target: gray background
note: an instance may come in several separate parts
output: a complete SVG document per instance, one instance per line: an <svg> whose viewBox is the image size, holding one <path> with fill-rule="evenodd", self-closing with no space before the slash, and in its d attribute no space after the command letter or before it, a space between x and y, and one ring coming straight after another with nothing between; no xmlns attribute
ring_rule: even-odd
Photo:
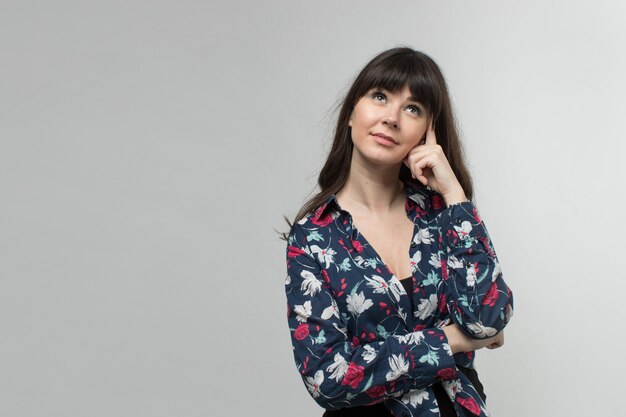
<svg viewBox="0 0 626 417"><path fill-rule="evenodd" d="M624 339L624 145L626 7L623 1L315 1L3 1L0 5L0 416L320 416L322 411L309 396L294 365L286 319L285 246L273 230L287 230L281 215L293 216L312 190L330 143L335 104L362 66L381 50L406 44L432 55L447 76L476 185L476 203L495 243L506 280L516 296L516 311L501 349L478 351L477 365L494 416L617 416L625 367L619 355Z"/></svg>

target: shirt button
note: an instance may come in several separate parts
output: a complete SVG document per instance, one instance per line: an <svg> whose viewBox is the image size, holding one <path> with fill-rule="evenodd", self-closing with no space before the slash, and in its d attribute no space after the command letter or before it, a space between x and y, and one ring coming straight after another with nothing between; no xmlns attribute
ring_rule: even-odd
<svg viewBox="0 0 626 417"><path fill-rule="evenodd" d="M455 221L455 222L457 225L461 224L461 220L460 218L456 218Z"/></svg>
<svg viewBox="0 0 626 417"><path fill-rule="evenodd" d="M413 241L410 246L412 247L410 248L415 248L417 245L417 243Z"/></svg>

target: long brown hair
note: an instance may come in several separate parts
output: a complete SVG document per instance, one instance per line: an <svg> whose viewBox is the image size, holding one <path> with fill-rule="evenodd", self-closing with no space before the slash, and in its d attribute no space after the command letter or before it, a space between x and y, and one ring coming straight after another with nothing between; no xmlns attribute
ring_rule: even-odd
<svg viewBox="0 0 626 417"><path fill-rule="evenodd" d="M305 203L291 223L287 216L283 216L290 228L308 214L316 209L333 194L338 192L345 184L349 176L353 145L348 120L358 100L373 88L382 88L394 93L401 91L407 83L411 94L418 97L432 119L437 141L442 148L453 171L460 183L468 199L473 199L473 186L471 177L464 160L464 153L460 140L445 79L440 69L433 59L421 52L405 46L401 46L384 51L372 59L359 73L345 97L339 104L341 106L335 129L333 144L318 178L320 192ZM409 168L402 164L399 177L404 182L417 183L412 177ZM288 240L288 233L281 233L282 240Z"/></svg>

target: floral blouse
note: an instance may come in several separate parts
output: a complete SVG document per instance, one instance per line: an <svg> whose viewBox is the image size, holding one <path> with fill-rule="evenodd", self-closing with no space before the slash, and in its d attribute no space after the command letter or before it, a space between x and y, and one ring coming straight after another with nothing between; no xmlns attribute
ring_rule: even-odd
<svg viewBox="0 0 626 417"><path fill-rule="evenodd" d="M334 194L324 204L294 225L289 234L286 253L287 275L285 282L288 321L296 366L310 395L322 407L330 410L382 402L393 416L439 416L439 410L431 385L441 381L459 416L490 416L485 403L465 375L455 365L474 368L474 352L460 352L453 355L442 327L454 322L470 337L479 339L493 336L504 328L513 314L513 295L503 278L499 262L484 223L472 201L467 201L447 206L442 196L420 184L407 182L404 189L407 196L405 207L407 215L415 224L409 254L412 264L414 294L407 294L398 276L394 275L352 223L352 216L340 207ZM413 297L414 312L408 297Z"/></svg>

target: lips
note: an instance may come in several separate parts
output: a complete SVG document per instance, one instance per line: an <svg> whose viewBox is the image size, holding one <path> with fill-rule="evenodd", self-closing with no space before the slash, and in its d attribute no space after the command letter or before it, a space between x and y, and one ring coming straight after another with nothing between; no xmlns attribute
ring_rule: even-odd
<svg viewBox="0 0 626 417"><path fill-rule="evenodd" d="M394 139L391 137L381 133L375 133L371 134L374 136L378 136L382 138L386 139L395 143L396 144L398 144L398 142Z"/></svg>

